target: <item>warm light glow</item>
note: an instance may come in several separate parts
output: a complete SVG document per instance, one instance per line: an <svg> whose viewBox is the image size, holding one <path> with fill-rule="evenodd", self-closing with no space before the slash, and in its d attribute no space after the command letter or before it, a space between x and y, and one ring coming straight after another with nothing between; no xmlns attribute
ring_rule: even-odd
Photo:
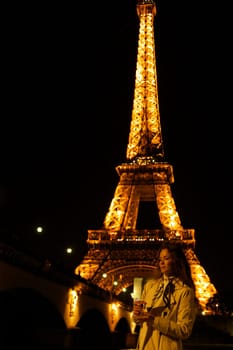
<svg viewBox="0 0 233 350"><path fill-rule="evenodd" d="M112 303L111 306L112 306L112 310L117 311L117 304L116 303Z"/></svg>
<svg viewBox="0 0 233 350"><path fill-rule="evenodd" d="M110 314L111 322L112 324L116 323L117 319L118 321L119 313L118 305L117 303L113 303L111 304L110 305Z"/></svg>
<svg viewBox="0 0 233 350"><path fill-rule="evenodd" d="M37 234L38 233L42 233L43 231L43 227L41 226L37 226L36 229Z"/></svg>
<svg viewBox="0 0 233 350"><path fill-rule="evenodd" d="M127 148L127 159L134 159L135 157L146 156L148 151L149 150L155 154L163 156L162 139L160 121L160 117L158 96L157 79L156 62L154 46L154 32L153 27L154 13L153 11L154 5L151 5L151 11L149 10L145 13L141 13L140 10L144 11L143 7L138 7L138 13L140 17L139 34L136 72L135 87L133 106L131 121L129 140Z"/></svg>
<svg viewBox="0 0 233 350"><path fill-rule="evenodd" d="M70 247L66 248L66 250L67 254L71 254L73 250L71 249L73 248Z"/></svg>
<svg viewBox="0 0 233 350"><path fill-rule="evenodd" d="M192 275L195 285L197 298L199 301L202 311L205 311L205 313L209 313L209 310L206 309L206 305L209 299L214 296L217 292L217 291L213 284L211 283L209 278L204 269L199 263L193 252L189 251L188 253L192 252L191 253L191 260L190 264Z"/></svg>
<svg viewBox="0 0 233 350"><path fill-rule="evenodd" d="M133 288L133 299L140 299L141 297L143 285L143 278L139 277L135 277L134 279Z"/></svg>
<svg viewBox="0 0 233 350"><path fill-rule="evenodd" d="M69 306L69 316L72 317L74 316L77 306L78 299L78 295L76 290L72 289L70 289L69 292L68 302Z"/></svg>

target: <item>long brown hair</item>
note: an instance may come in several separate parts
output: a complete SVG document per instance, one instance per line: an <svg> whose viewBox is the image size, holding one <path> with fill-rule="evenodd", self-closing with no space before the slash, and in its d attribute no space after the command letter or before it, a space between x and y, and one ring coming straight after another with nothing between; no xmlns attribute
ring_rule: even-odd
<svg viewBox="0 0 233 350"><path fill-rule="evenodd" d="M173 265L174 271L174 276L177 277L187 285L194 289L195 292L195 287L194 282L192 278L190 266L187 260L184 250L179 243L176 244L168 242L164 242L161 246L158 251L158 256L157 254L158 260L161 250L166 249L169 251L173 258L174 262L174 267Z"/></svg>

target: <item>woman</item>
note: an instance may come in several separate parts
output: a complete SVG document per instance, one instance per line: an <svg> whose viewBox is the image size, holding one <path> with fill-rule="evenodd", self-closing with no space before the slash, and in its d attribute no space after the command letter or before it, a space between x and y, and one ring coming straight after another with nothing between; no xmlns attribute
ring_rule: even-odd
<svg viewBox="0 0 233 350"><path fill-rule="evenodd" d="M196 316L197 306L195 295L195 287L191 275L190 268L182 248L177 244L173 245L166 242L159 250L158 255L159 268L161 273L161 277L155 280L149 280L144 286L141 299L146 303L146 310L142 310L140 305L135 300L133 312L133 316L136 323L140 325L140 330L138 339L137 350L183 350L182 340L187 339L191 334Z"/></svg>

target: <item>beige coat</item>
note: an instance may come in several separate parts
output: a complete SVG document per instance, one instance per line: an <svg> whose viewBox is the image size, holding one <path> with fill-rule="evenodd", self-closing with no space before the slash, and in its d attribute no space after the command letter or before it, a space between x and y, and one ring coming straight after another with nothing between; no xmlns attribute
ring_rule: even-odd
<svg viewBox="0 0 233 350"><path fill-rule="evenodd" d="M163 279L161 278L156 280L151 280L146 283L143 290L142 297L147 303L147 307L152 307L156 315L156 308L157 308L159 316L155 316L153 326L148 327L146 323L144 322L140 330L138 339L137 350L183 350L182 340L187 339L191 334L197 311L193 290L178 279L174 281L175 287L171 301L171 306L170 311L165 305L162 299L162 296L164 288ZM160 310L163 306L163 311Z"/></svg>

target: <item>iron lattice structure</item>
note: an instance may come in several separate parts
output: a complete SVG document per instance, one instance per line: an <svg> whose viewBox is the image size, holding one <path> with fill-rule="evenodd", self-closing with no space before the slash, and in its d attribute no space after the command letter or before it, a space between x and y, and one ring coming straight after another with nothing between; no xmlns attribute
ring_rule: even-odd
<svg viewBox="0 0 233 350"><path fill-rule="evenodd" d="M156 7L153 0L137 1L137 12L139 20L139 34L134 96L130 131L125 162L115 168L120 178L108 211L105 217L102 230L88 230L88 252L74 272L104 289L119 295L123 289L132 286L135 277L149 278L157 273L156 253L162 242L168 240L181 244L189 261L196 288L196 293L202 309L206 311L206 304L209 298L216 294L216 289L210 280L205 270L201 265L195 253L195 234L194 229L183 229L170 186L174 183L173 167L165 161L160 119L157 78L154 30L154 18L156 14ZM154 205L154 212L159 219L159 227L154 229L137 229L137 224L140 206L144 202Z"/></svg>

